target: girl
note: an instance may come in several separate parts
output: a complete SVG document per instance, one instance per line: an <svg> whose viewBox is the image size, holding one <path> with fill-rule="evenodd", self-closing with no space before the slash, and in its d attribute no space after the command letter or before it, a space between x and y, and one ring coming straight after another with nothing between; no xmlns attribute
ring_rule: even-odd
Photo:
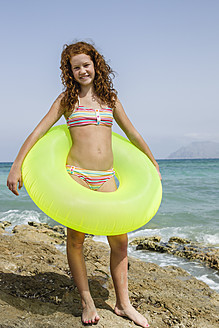
<svg viewBox="0 0 219 328"><path fill-rule="evenodd" d="M113 87L111 76L113 72L104 59L90 43L78 42L70 45L65 45L61 58L61 76L65 89L54 102L49 111L26 140L20 150L11 168L6 185L15 195L19 195L17 185L22 188L22 180L21 169L24 158L36 142L64 115L66 119L72 140L72 145L67 158L66 168L71 177L80 184L95 191L102 192L114 192L117 188L114 177L112 147L111 142L113 117L131 142L149 157L160 175L159 167L146 143L129 120L117 96L117 92ZM108 240L111 250L110 267L116 295L116 304L114 310L117 315L127 317L142 327L149 327L146 319L131 306L128 295L127 268L127 234L115 236L108 236ZM67 228L67 256L72 275L81 297L82 307L82 323L87 324L96 324L100 319L98 315L92 298L89 289L85 263L83 255L83 243L86 234ZM92 170L99 175L93 180Z"/></svg>

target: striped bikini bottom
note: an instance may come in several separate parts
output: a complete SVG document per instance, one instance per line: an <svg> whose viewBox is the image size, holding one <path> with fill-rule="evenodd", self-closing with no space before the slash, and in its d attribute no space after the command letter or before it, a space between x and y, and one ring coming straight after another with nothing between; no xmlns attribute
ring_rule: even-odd
<svg viewBox="0 0 219 328"><path fill-rule="evenodd" d="M71 175L74 175L80 178L86 182L91 190L97 191L105 182L112 178L115 174L115 172L113 168L105 171L94 171L86 169L82 169L82 168L70 165L66 165L67 172Z"/></svg>

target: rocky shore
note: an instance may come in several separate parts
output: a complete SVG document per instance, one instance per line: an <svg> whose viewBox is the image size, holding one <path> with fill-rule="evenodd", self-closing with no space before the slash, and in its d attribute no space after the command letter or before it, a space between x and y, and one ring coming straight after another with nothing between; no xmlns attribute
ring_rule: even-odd
<svg viewBox="0 0 219 328"><path fill-rule="evenodd" d="M177 237L171 237L168 242L162 242L160 236L154 236L150 237L136 238L129 243L132 245L136 245L136 250L145 250L154 251L162 253L166 253L177 256L186 258L190 260L196 260L204 263L208 266L219 271L219 249L208 247L205 245L185 239Z"/></svg>
<svg viewBox="0 0 219 328"><path fill-rule="evenodd" d="M5 229L9 223L3 222L0 226L1 249L0 256L0 328L18 327L27 328L42 328L83 327L80 316L81 312L80 299L76 288L70 274L66 256L58 249L60 245L65 245L66 239L66 231L64 227L58 226L52 228L45 224L37 224L33 222L28 225L16 226L10 234ZM146 317L153 328L164 328L168 327L179 328L189 327L194 328L215 328L219 326L219 295L208 287L204 282L199 281L180 268L172 266L160 267L155 264L142 262L129 257L129 291L132 304ZM97 326L119 328L138 327L128 319L116 316L113 312L115 297L112 281L109 270L109 248L106 244L94 242L91 238L86 238L84 249L91 291L101 319ZM157 244L162 241L153 241ZM142 241L135 245L141 245Z"/></svg>

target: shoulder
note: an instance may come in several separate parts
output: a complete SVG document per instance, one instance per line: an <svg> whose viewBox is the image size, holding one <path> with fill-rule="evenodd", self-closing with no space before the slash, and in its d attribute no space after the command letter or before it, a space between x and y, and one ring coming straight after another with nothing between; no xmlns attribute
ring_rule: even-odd
<svg viewBox="0 0 219 328"><path fill-rule="evenodd" d="M60 114L64 114L65 112L64 104L63 100L65 96L65 92L62 92L62 93L58 95L58 96L55 100L53 104L53 107L57 109Z"/></svg>
<svg viewBox="0 0 219 328"><path fill-rule="evenodd" d="M115 119L117 123L120 127L126 134L127 135L131 132L129 131L134 131L134 128L123 107L119 99L117 99L115 109L113 114Z"/></svg>
<svg viewBox="0 0 219 328"><path fill-rule="evenodd" d="M118 97L115 99L115 105L114 109L118 109L121 105L122 107L122 105Z"/></svg>
<svg viewBox="0 0 219 328"><path fill-rule="evenodd" d="M62 98L63 100L65 96L65 92L61 92L63 93L59 94L55 101L56 102L61 104Z"/></svg>
<svg viewBox="0 0 219 328"><path fill-rule="evenodd" d="M117 113L123 111L124 111L123 105L122 104L118 97L117 98L115 104L114 112Z"/></svg>
<svg viewBox="0 0 219 328"><path fill-rule="evenodd" d="M53 117L53 119L58 119L63 115L65 111L61 101L62 101L64 95L63 94L62 92L53 102L47 114L51 117Z"/></svg>
<svg viewBox="0 0 219 328"><path fill-rule="evenodd" d="M58 107L60 107L61 110L62 101L64 98L65 94L63 91L62 93L58 95L58 97L54 100L53 105L53 106Z"/></svg>

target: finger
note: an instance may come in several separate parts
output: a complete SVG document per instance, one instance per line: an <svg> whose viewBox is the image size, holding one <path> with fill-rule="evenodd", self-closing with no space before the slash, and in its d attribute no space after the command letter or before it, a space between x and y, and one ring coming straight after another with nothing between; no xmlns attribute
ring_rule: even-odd
<svg viewBox="0 0 219 328"><path fill-rule="evenodd" d="M7 185L9 190L13 192L14 194L18 196L19 194L17 190L17 188L16 184L12 183L11 184L8 180L7 183Z"/></svg>
<svg viewBox="0 0 219 328"><path fill-rule="evenodd" d="M17 190L17 185L15 184L11 184L9 189L16 195L18 196L19 194Z"/></svg>
<svg viewBox="0 0 219 328"><path fill-rule="evenodd" d="M9 180L7 180L7 186L10 190L10 188L9 188L11 184Z"/></svg>
<svg viewBox="0 0 219 328"><path fill-rule="evenodd" d="M23 183L22 179L23 178L19 179L18 183L19 181L19 185L18 188L21 189L23 185Z"/></svg>
<svg viewBox="0 0 219 328"><path fill-rule="evenodd" d="M12 190L12 192L17 196L19 196L19 194L17 190L17 189Z"/></svg>
<svg viewBox="0 0 219 328"><path fill-rule="evenodd" d="M8 189L12 191L13 186L12 185L11 183L8 183Z"/></svg>

